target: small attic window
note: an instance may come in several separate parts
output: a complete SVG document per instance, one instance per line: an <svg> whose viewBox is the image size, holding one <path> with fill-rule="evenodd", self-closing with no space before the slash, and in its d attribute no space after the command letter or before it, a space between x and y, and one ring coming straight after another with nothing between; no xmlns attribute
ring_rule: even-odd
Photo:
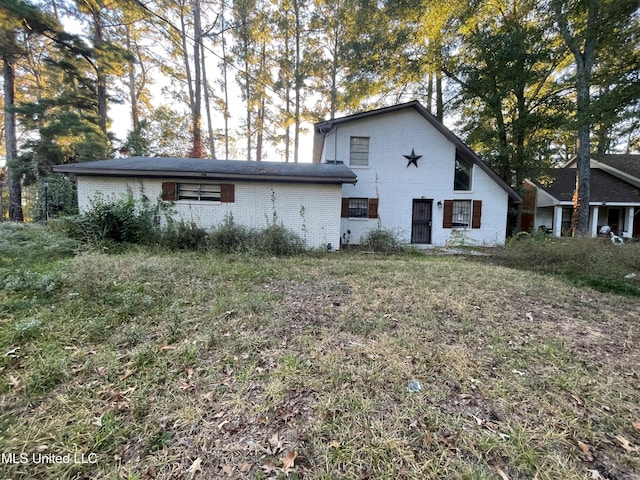
<svg viewBox="0 0 640 480"><path fill-rule="evenodd" d="M454 185L454 191L470 191L472 188L472 183L473 165L469 162L462 159L458 156L456 156L455 164Z"/></svg>

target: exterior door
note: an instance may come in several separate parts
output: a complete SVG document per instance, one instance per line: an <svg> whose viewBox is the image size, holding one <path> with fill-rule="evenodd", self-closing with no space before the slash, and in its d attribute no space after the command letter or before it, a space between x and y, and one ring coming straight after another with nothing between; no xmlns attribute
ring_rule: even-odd
<svg viewBox="0 0 640 480"><path fill-rule="evenodd" d="M411 243L418 244L431 244L432 218L432 200L414 199L413 201L412 216L412 224Z"/></svg>

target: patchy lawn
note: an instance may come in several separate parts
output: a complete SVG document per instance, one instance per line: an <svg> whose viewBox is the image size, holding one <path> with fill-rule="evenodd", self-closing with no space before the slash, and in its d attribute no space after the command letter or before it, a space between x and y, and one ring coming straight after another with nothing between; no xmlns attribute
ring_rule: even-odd
<svg viewBox="0 0 640 480"><path fill-rule="evenodd" d="M346 252L285 258L133 251L118 255L90 252L75 254L75 245L34 226L0 226L0 470L3 478L209 479L214 478L405 479L638 479L640 470L640 302L637 297L602 293L562 278L455 256L401 255L388 257Z"/></svg>

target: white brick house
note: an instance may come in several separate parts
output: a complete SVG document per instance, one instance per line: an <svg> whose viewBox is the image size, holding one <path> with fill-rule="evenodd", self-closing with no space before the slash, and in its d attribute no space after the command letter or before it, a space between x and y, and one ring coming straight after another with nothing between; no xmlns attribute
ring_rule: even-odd
<svg viewBox="0 0 640 480"><path fill-rule="evenodd" d="M343 241L357 244L365 233L379 227L394 231L403 241L421 246L441 246L457 244L490 245L504 244L506 234L509 202L520 203L522 198L480 159L476 154L419 103L416 101L317 123L315 127L313 162L345 164L358 176L357 184L344 184L342 190L341 229Z"/></svg>
<svg viewBox="0 0 640 480"><path fill-rule="evenodd" d="M90 209L92 199L98 192L106 198L124 195L130 191L138 200L143 195L152 201L160 200L170 205L175 220L195 223L204 229L218 226L230 213L236 223L253 228L263 228L274 221L274 213L277 223L281 223L304 239L309 248L340 248L340 214L343 183L357 181L350 169L342 165L297 164L191 159L135 157L56 166L53 171L74 175L77 179L79 211Z"/></svg>

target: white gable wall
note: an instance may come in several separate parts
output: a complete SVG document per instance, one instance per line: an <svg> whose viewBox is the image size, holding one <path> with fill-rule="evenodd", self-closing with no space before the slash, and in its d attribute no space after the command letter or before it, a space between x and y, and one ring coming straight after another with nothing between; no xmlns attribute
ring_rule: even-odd
<svg viewBox="0 0 640 480"><path fill-rule="evenodd" d="M508 203L508 195L499 185L477 166L473 168L472 190L468 192L453 191L456 147L416 111L409 108L380 115L338 124L337 129L326 137L323 155L324 161L342 161L358 176L357 185L343 184L343 197L379 198L378 219L342 219L342 233L346 235L347 230L351 230L350 243L359 243L362 235L378 226L395 231L403 241L409 243L411 239L412 209L413 199L433 199L432 245L441 246L459 242L461 233L467 243L486 245L503 244L505 239ZM436 204L445 200L482 200L481 228L452 230L443 228L443 209ZM350 166L349 162L350 136L369 137L369 167ZM412 150L423 157L417 160L418 168L413 165L407 166L408 161L402 155L410 155Z"/></svg>
<svg viewBox="0 0 640 480"><path fill-rule="evenodd" d="M172 203L175 213L171 216L177 221L194 222L202 228L209 229L222 223L227 215L232 214L235 223L258 229L264 228L273 220L275 211L277 224L282 223L306 241L308 247L324 249L330 243L334 249L338 249L340 244L340 223L341 185L296 184L290 183L225 182L235 184L235 201L231 203L211 202L201 202L181 200ZM91 207L91 200L98 191L107 199L120 197L130 191L137 200L144 194L153 204L161 198L163 181L181 182L181 180L171 179L152 179L78 176L78 196L80 212L85 211ZM182 180L186 183L198 183L194 180Z"/></svg>

